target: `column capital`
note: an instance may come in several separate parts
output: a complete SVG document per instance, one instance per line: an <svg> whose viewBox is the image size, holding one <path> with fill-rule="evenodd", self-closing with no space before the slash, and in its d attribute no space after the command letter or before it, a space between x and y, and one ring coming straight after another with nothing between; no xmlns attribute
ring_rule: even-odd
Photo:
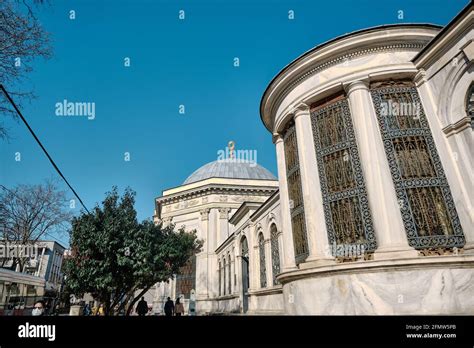
<svg viewBox="0 0 474 348"><path fill-rule="evenodd" d="M201 219L202 221L209 220L209 214L210 210L209 208L205 208L200 211Z"/></svg>
<svg viewBox="0 0 474 348"><path fill-rule="evenodd" d="M303 102L300 103L293 107L290 113L292 114L295 119L300 116L303 115L309 115L310 108L309 105Z"/></svg>
<svg viewBox="0 0 474 348"><path fill-rule="evenodd" d="M362 79L349 82L350 83L343 84L343 87L347 94L350 94L355 91L360 89L364 90L368 90L369 88L369 80L368 78L366 79Z"/></svg>
<svg viewBox="0 0 474 348"><path fill-rule="evenodd" d="M426 82L426 73L425 69L419 69L419 70L416 74L414 78L414 82L417 87L421 86L422 84Z"/></svg>
<svg viewBox="0 0 474 348"><path fill-rule="evenodd" d="M272 141L275 145L276 144L283 141L283 136L281 134L276 132L272 134Z"/></svg>
<svg viewBox="0 0 474 348"><path fill-rule="evenodd" d="M220 216L219 214L220 218L221 219L228 219L228 216L231 210L232 209L227 207L225 208L220 208L218 209Z"/></svg>

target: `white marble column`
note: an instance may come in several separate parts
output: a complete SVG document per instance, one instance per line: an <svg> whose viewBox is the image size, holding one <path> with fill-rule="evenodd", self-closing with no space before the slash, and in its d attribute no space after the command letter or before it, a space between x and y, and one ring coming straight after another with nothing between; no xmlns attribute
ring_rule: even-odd
<svg viewBox="0 0 474 348"><path fill-rule="evenodd" d="M388 163L374 107L367 83L363 81L356 81L345 86L349 99L351 114L366 186L370 208L376 236L377 248L373 259L389 259L411 257L418 257L417 251L409 246Z"/></svg>
<svg viewBox="0 0 474 348"><path fill-rule="evenodd" d="M255 238L255 231L256 227L253 223L249 227L249 232L247 235L248 239L249 259L249 291L255 290L259 288L258 283L259 279L258 275L259 275L258 271L259 271L257 264L258 256L258 250L256 249Z"/></svg>
<svg viewBox="0 0 474 348"><path fill-rule="evenodd" d="M279 184L280 205L282 226L282 235L283 247L281 251L282 255L282 272L285 272L297 269L295 261L295 256L292 232L291 219L286 171L286 166L284 150L284 144L282 136L276 132L273 136L273 141L276 147L277 161Z"/></svg>
<svg viewBox="0 0 474 348"><path fill-rule="evenodd" d="M210 286L209 281L209 254L210 250L209 239L209 231L208 227L209 217L209 209L203 209L200 211L201 223L201 234L200 238L204 238L204 242L202 250L199 254L196 255L196 297L198 301L209 297L209 290Z"/></svg>
<svg viewBox="0 0 474 348"><path fill-rule="evenodd" d="M229 215L231 209L226 207L224 208L220 208L218 209L219 213L219 233L218 244L217 246L221 245L228 237L229 235L229 225L228 221Z"/></svg>
<svg viewBox="0 0 474 348"><path fill-rule="evenodd" d="M328 263L335 261L329 250L329 244L324 212L322 193L320 185L319 175L311 123L310 110L309 105L302 103L295 107L292 112L294 116L297 139L299 165L305 214L309 254L306 262Z"/></svg>
<svg viewBox="0 0 474 348"><path fill-rule="evenodd" d="M266 274L266 278L267 288L269 288L273 286L272 277L272 267L271 246L271 241L270 239L266 239L264 244L265 248L265 256Z"/></svg>
<svg viewBox="0 0 474 348"><path fill-rule="evenodd" d="M236 265L235 248L232 248L231 254L231 294L235 294L236 284L235 285L236 273Z"/></svg>

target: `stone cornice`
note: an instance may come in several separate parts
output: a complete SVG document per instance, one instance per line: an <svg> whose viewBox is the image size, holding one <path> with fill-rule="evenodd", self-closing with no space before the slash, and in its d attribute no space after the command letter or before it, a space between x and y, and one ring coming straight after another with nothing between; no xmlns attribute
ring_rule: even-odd
<svg viewBox="0 0 474 348"><path fill-rule="evenodd" d="M359 261L319 266L306 269L299 269L280 273L276 279L282 283L285 283L299 279L311 277L322 277L337 274L355 274L362 273L385 272L391 270L407 271L416 269L425 270L431 268L439 268L443 269L450 268L474 268L474 255L467 255L463 256L459 255L457 256L427 256L403 259L385 260L379 260Z"/></svg>
<svg viewBox="0 0 474 348"><path fill-rule="evenodd" d="M460 132L467 128L471 128L471 121L470 117L464 117L459 120L453 124L451 124L447 126L442 129L443 131L447 136L448 137Z"/></svg>
<svg viewBox="0 0 474 348"><path fill-rule="evenodd" d="M257 296L261 296L275 294L279 294L283 293L283 290L282 285L278 285L268 288L264 288L256 290L249 291L249 295Z"/></svg>
<svg viewBox="0 0 474 348"><path fill-rule="evenodd" d="M264 186L260 187L256 186L238 186L216 185L209 186L201 187L194 190L186 191L174 194L168 196L164 196L156 198L156 201L162 204L171 204L179 202L185 200L193 199L210 195L215 194L221 194L246 195L250 194L255 195L259 195L263 196L271 194L278 189L278 186L273 187L271 186Z"/></svg>
<svg viewBox="0 0 474 348"><path fill-rule="evenodd" d="M410 50L415 51L419 51L425 46L427 41L414 41L416 42L404 43L402 42L389 44L379 45L372 47L361 49L359 48L351 50L344 54L337 55L337 56L318 63L303 73L301 73L294 78L288 83L279 89L281 90L276 92L277 98L271 101L269 112L264 113L270 115L270 117L274 117L278 107L286 96L298 85L312 76L330 67L358 57L369 55L377 53L396 51L405 51ZM276 90L280 87L275 85ZM266 103L270 102L266 99Z"/></svg>

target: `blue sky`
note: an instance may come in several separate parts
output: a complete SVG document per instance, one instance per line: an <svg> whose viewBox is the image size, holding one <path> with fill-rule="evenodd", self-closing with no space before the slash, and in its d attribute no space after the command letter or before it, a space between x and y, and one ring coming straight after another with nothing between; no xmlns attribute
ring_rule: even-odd
<svg viewBox="0 0 474 348"><path fill-rule="evenodd" d="M178 186L196 169L206 163L217 159L217 151L224 149L229 140L235 140L237 149L258 150L257 162L276 174L275 152L270 135L261 122L259 115L260 98L271 79L289 62L316 45L346 33L372 26L395 23L430 23L445 25L467 4L468 0L344 1L234 1L86 0L76 1L50 0L51 5L41 7L38 17L52 37L54 56L47 61L37 60L27 86L32 86L38 98L23 108L23 113L63 172L89 208L102 200L105 192L115 185L122 189L128 185L138 192L136 207L140 219L151 217L154 205L153 200L166 188ZM2 142L0 152L0 182L8 187L23 183L35 183L57 176L48 161L23 125L6 120L12 137L8 143ZM60 117L55 115L55 104L64 100L75 102L93 102L96 106L95 120L89 120L85 117ZM178 19L179 10L185 10L185 20ZM76 20L69 19L69 10L75 10ZM130 57L131 67L124 67L125 57ZM288 10L295 12L294 20L288 20ZM234 57L239 57L240 67L234 67ZM15 161L15 152L21 152L21 161ZM178 109L181 104L185 106L185 114L180 114ZM399 10L403 11L404 19L398 19ZM130 161L125 161L125 152L130 153Z"/></svg>

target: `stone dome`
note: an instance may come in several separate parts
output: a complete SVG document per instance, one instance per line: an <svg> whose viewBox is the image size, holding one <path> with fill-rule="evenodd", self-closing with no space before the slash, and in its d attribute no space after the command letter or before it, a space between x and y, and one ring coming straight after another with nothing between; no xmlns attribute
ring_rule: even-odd
<svg viewBox="0 0 474 348"><path fill-rule="evenodd" d="M263 180L278 180L270 171L254 162L242 161L223 160L221 161L213 161L201 167L191 174L182 184L188 184L210 178L225 178L240 179Z"/></svg>

